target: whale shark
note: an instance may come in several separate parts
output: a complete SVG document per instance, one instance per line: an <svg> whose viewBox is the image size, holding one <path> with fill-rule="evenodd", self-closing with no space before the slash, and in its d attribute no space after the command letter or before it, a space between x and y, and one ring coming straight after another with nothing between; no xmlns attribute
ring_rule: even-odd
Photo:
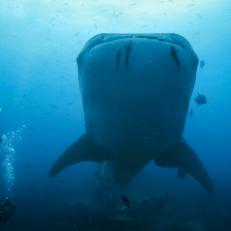
<svg viewBox="0 0 231 231"><path fill-rule="evenodd" d="M147 164L152 160L157 166L179 169L192 176L211 195L215 190L209 174L196 153L183 137L188 108L195 82L198 63L198 58L190 44L185 38L177 34L166 34L99 34L89 40L85 45L77 58L78 72L78 77L82 100L85 124L85 131L57 160L51 168L49 174L52 177L70 165L85 161L104 162L108 164L115 184L125 186Z"/></svg>

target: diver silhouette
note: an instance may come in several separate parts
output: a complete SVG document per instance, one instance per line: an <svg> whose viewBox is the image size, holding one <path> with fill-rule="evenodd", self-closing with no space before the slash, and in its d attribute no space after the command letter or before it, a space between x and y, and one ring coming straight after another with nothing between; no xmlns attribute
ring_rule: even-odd
<svg viewBox="0 0 231 231"><path fill-rule="evenodd" d="M14 213L15 211L15 206L16 206L15 202L11 199L7 197L2 200L0 200L0 224L4 224L7 223Z"/></svg>

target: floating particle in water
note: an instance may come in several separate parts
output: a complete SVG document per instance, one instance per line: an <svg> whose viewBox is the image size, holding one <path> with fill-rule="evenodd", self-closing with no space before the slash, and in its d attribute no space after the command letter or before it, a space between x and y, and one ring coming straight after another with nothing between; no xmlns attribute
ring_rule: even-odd
<svg viewBox="0 0 231 231"><path fill-rule="evenodd" d="M194 113L194 110L192 109L190 109L189 114L190 117L193 117Z"/></svg>
<svg viewBox="0 0 231 231"><path fill-rule="evenodd" d="M3 141L7 140L7 137L4 133L1 137L2 142Z"/></svg>
<svg viewBox="0 0 231 231"><path fill-rule="evenodd" d="M58 180L59 183L65 183L65 180L61 178L61 179Z"/></svg>
<svg viewBox="0 0 231 231"><path fill-rule="evenodd" d="M25 163L24 168L29 169L31 168L31 165L30 164L26 164Z"/></svg>
<svg viewBox="0 0 231 231"><path fill-rule="evenodd" d="M57 109L58 107L58 106L54 104L50 104L50 107L53 109Z"/></svg>

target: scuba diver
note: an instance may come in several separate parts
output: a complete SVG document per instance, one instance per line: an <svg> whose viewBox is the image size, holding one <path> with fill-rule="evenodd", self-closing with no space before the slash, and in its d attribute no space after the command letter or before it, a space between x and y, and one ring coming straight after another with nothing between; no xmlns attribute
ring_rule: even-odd
<svg viewBox="0 0 231 231"><path fill-rule="evenodd" d="M7 221L11 218L15 211L15 202L11 199L7 197L3 200L0 200L0 224L4 224L8 222Z"/></svg>

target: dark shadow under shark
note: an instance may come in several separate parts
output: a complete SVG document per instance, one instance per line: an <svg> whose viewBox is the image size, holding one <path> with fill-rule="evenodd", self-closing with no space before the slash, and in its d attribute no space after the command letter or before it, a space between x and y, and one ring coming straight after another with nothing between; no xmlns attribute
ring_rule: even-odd
<svg viewBox="0 0 231 231"><path fill-rule="evenodd" d="M85 120L85 133L65 151L52 167L50 171L50 176L54 176L67 166L84 161L107 161L115 183L125 186L149 161L153 160L158 165L164 167L178 168L193 176L204 188L211 195L214 191L213 184L206 170L194 151L183 138L183 134L188 107L195 81L198 59L187 40L177 34L100 34L89 40L77 58L80 88L82 97Z"/></svg>

